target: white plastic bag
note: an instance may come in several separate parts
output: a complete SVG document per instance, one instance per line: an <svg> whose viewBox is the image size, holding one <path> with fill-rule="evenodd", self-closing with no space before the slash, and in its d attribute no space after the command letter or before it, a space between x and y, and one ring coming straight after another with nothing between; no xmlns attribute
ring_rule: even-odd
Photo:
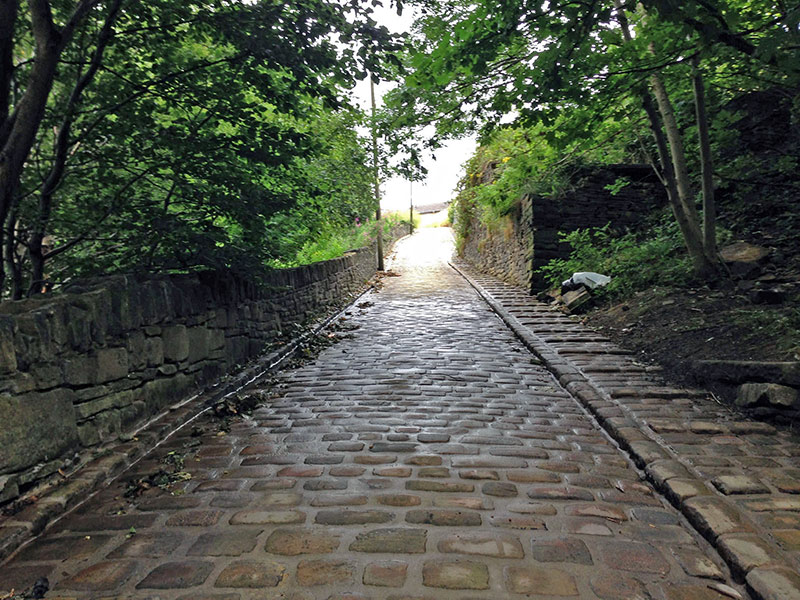
<svg viewBox="0 0 800 600"><path fill-rule="evenodd" d="M575 289L582 285L589 289L594 289L598 287L602 287L610 283L611 278L608 276L593 272L575 272L570 279L566 280L562 283L562 287L566 289Z"/></svg>

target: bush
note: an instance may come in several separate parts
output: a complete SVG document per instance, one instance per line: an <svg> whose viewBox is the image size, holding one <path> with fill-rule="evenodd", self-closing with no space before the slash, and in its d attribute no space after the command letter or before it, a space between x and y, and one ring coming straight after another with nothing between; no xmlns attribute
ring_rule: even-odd
<svg viewBox="0 0 800 600"><path fill-rule="evenodd" d="M353 226L345 228L331 226L306 241L291 260L275 260L269 264L274 268L286 268L328 260L339 257L351 250L362 248L374 242L377 237L377 222L371 219L365 222L357 219ZM383 237L386 244L390 240L393 229L403 224L408 225L408 219L396 212L391 212L384 215L383 220Z"/></svg>
<svg viewBox="0 0 800 600"><path fill-rule="evenodd" d="M568 259L554 259L538 270L552 287L557 287L575 272L592 271L611 276L612 282L598 293L610 298L655 286L684 286L692 280L691 262L686 253L680 233L674 223L663 221L644 232L617 234L611 229L609 224L601 228L577 230L566 234L561 234L561 240L567 242L573 247Z"/></svg>

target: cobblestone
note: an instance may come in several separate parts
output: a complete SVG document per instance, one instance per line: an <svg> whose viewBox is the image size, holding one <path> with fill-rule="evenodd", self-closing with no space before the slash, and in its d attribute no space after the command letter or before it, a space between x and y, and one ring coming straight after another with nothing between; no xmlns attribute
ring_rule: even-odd
<svg viewBox="0 0 800 600"><path fill-rule="evenodd" d="M747 540L768 554L778 573L800 571L800 551L790 541L800 529L800 520L791 513L800 511L796 494L800 488L800 474L796 466L800 438L790 430L780 430L768 424L752 421L728 407L722 406L701 390L678 389L658 380L658 368L637 364L636 359L578 321L532 299L525 292L474 271L459 263L457 268L564 387L569 390L644 471L656 488L684 513L693 526L722 550L727 562L739 579L756 570L760 575L746 578L753 598L782 597L800 593L800 584L756 566L740 541L735 552L724 540ZM725 597L720 590L698 592L704 588L688 584L671 586L666 593L668 597ZM714 574L713 568L698 568L699 560L686 562L690 575ZM597 498L613 501L614 497L602 491ZM676 557L694 555L686 551L674 551Z"/></svg>
<svg viewBox="0 0 800 600"><path fill-rule="evenodd" d="M778 562L760 563L746 572L749 589L736 583L723 559L653 487L625 452L633 450L640 465L646 461L653 485L704 475L709 494L688 499L686 504L708 497L762 516L758 523L740 522L715 505L696 505L696 520L726 519L737 526L708 538L729 540L731 557L764 526L782 534L778 558L797 555L800 508L775 483L791 489L787 468L798 456L765 441L781 438L774 430L727 419L723 430L708 426L717 419L694 414L683 393L638 385L643 374L597 336L570 335L571 320L536 306L518 319L533 322L564 355L535 358L446 261L451 247L447 230L424 230L403 244L393 269L400 277L386 277L367 305L348 308L349 335L323 351L317 359L279 375L277 385L267 389L255 381L250 389L268 399L247 420L233 420L222 436L218 421L205 416L177 433L124 477L132 482L156 472L167 452L180 450L192 479L169 490L153 488L134 498L125 497L125 481L118 480L62 520L0 570L0 589L29 587L41 575L50 577L53 599L183 600L486 600L490 598L579 598L607 600L659 600L709 590L709 583L728 584L746 599L790 598L797 577ZM744 458L757 459L748 473L769 488L769 493L721 493L710 480L738 475L738 466ZM608 378L605 396L584 381L587 371ZM550 373L551 359L569 369L570 382ZM674 456L672 446L691 450L690 460ZM656 436L682 436L670 443Z"/></svg>

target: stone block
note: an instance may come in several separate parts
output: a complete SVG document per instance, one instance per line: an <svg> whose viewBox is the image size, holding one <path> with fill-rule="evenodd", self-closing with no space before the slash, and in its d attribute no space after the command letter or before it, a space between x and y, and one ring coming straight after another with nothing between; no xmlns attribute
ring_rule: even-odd
<svg viewBox="0 0 800 600"><path fill-rule="evenodd" d="M166 361L173 362L179 362L185 360L189 357L189 339L185 325L175 325L163 328L162 334L164 357Z"/></svg>
<svg viewBox="0 0 800 600"><path fill-rule="evenodd" d="M423 566L423 585L427 587L454 589L484 590L489 588L489 576L488 567L483 563L465 560L453 561L436 560L425 562ZM517 588L511 590L517 592Z"/></svg>
<svg viewBox="0 0 800 600"><path fill-rule="evenodd" d="M259 561L257 562L235 562L227 566L220 574L215 583L215 587L230 588L254 588L277 587L286 577L286 566L270 561ZM229 596L213 596L221 600L225 600ZM196 594L192 594L191 598L197 598Z"/></svg>
<svg viewBox="0 0 800 600"><path fill-rule="evenodd" d="M137 566L133 563L128 563L117 561L104 561L93 565L86 568L64 581L62 586L72 589L84 591L102 591L115 589L120 586L134 574Z"/></svg>
<svg viewBox="0 0 800 600"><path fill-rule="evenodd" d="M163 563L158 566L136 585L136 589L182 589L197 586L203 583L212 571L214 565L210 562L185 560L179 562Z"/></svg>
<svg viewBox="0 0 800 600"><path fill-rule="evenodd" d="M736 509L719 498L708 496L697 496L686 501L683 508L684 513L692 524L708 537L713 538L730 533L749 532L752 528L742 520L740 514Z"/></svg>
<svg viewBox="0 0 800 600"><path fill-rule="evenodd" d="M67 309L66 326L68 343L71 348L79 352L87 352L91 347L91 335L89 315L87 311L76 306L70 305Z"/></svg>
<svg viewBox="0 0 800 600"><path fill-rule="evenodd" d="M764 600L800 600L800 576L792 570L779 567L771 568L756 568L749 572L746 577L747 584L755 591L758 597Z"/></svg>
<svg viewBox="0 0 800 600"><path fill-rule="evenodd" d="M64 373L66 383L71 386L78 386L87 385L93 382L94 362L93 357L87 356L77 356L64 361Z"/></svg>
<svg viewBox="0 0 800 600"><path fill-rule="evenodd" d="M100 384L124 378L128 375L128 352L123 348L110 348L98 350L95 354L86 356L77 356L64 361L64 376L67 384L73 386L79 386L91 384Z"/></svg>
<svg viewBox="0 0 800 600"><path fill-rule="evenodd" d="M40 360L46 360L52 357L54 353L51 344L51 338L47 323L46 314L41 310L28 313L20 314L15 317L16 326L14 343L16 350L17 367L26 371L28 366Z"/></svg>
<svg viewBox="0 0 800 600"><path fill-rule="evenodd" d="M10 391L13 395L24 394L36 390L35 380L30 373L18 372L12 378L6 380L0 379L0 391Z"/></svg>
<svg viewBox="0 0 800 600"><path fill-rule="evenodd" d="M144 353L147 366L155 367L160 366L164 361L164 351L162 337L147 337L144 343Z"/></svg>
<svg viewBox="0 0 800 600"><path fill-rule="evenodd" d="M728 564L733 566L734 570L743 576L752 569L772 563L780 563L780 558L767 542L755 535L747 534L730 534L719 537L718 546L719 551Z"/></svg>
<svg viewBox="0 0 800 600"><path fill-rule="evenodd" d="M125 427L138 421L146 415L147 411L146 405L143 402L137 401L131 403L131 404L120 409L120 417L122 426Z"/></svg>
<svg viewBox="0 0 800 600"><path fill-rule="evenodd" d="M44 363L31 364L30 373L35 383L36 389L41 390L51 389L64 384L64 376L62 370L59 365Z"/></svg>
<svg viewBox="0 0 800 600"><path fill-rule="evenodd" d="M18 482L20 487L24 487L29 484L53 474L64 465L64 459L58 458L53 460L36 464L35 468L23 471L18 474Z"/></svg>
<svg viewBox="0 0 800 600"><path fill-rule="evenodd" d="M357 552L401 554L419 554L425 552L427 532L423 529L387 528L389 529L378 529L358 534L354 542L350 545L349 550Z"/></svg>
<svg viewBox="0 0 800 600"><path fill-rule="evenodd" d="M0 375L9 375L17 370L17 363L16 352L14 344L14 322L10 317L0 316Z"/></svg>
<svg viewBox="0 0 800 600"><path fill-rule="evenodd" d="M142 386L141 390L138 395L139 399L145 402L150 411L155 411L167 405L174 400L183 396L192 387L193 383L192 379L180 373L178 373L172 377L151 381Z"/></svg>
<svg viewBox="0 0 800 600"><path fill-rule="evenodd" d="M95 343L104 345L109 332L109 322L112 312L112 295L109 289L98 289L82 296L91 304L91 309L92 319L90 327L90 332Z"/></svg>
<svg viewBox="0 0 800 600"><path fill-rule="evenodd" d="M133 394L129 391L124 391L110 394L92 400L75 405L75 412L76 416L79 421L85 420L93 415L112 408L121 408L131 404Z"/></svg>
<svg viewBox="0 0 800 600"><path fill-rule="evenodd" d="M225 347L225 332L221 329L214 329L210 330L209 337L209 348L211 351L220 349Z"/></svg>
<svg viewBox="0 0 800 600"><path fill-rule="evenodd" d="M128 354L125 348L111 348L98 350L95 357L96 371L94 377L93 383L103 383L123 378L127 376L129 370L128 359Z"/></svg>
<svg viewBox="0 0 800 600"><path fill-rule="evenodd" d="M18 478L15 476L2 476L0 479L0 503L3 503L16 497L19 495L19 489Z"/></svg>
<svg viewBox="0 0 800 600"><path fill-rule="evenodd" d="M162 376L171 376L176 374L179 368L174 364L163 364L157 368L157 373Z"/></svg>
<svg viewBox="0 0 800 600"><path fill-rule="evenodd" d="M303 586L317 586L343 584L350 584L354 581L355 569L355 564L342 560L305 560L298 563L296 574L297 583Z"/></svg>
<svg viewBox="0 0 800 600"><path fill-rule="evenodd" d="M32 393L15 397L4 395L0 396L0 412L3 416L4 423L0 431L0 473L5 473L19 471L41 462L50 460L77 446L78 438L73 402L74 394L68 390L59 389L44 393Z"/></svg>
<svg viewBox="0 0 800 600"><path fill-rule="evenodd" d="M194 327L187 330L187 335L189 347L188 358L190 363L198 362L208 357L210 349L210 331L204 327Z"/></svg>
<svg viewBox="0 0 800 600"><path fill-rule="evenodd" d="M79 403L84 402L105 396L112 393L112 387L105 385L101 385L82 389L75 391L75 402Z"/></svg>
<svg viewBox="0 0 800 600"><path fill-rule="evenodd" d="M795 407L798 403L798 399L800 395L797 389L787 386L771 383L746 383L738 387L737 394L736 405L742 407L767 406L786 409Z"/></svg>
<svg viewBox="0 0 800 600"><path fill-rule="evenodd" d="M363 579L363 583L366 585L384 587L393 587L398 588L404 585L408 568L408 564L398 561L386 561L388 562L372 563L367 565L364 572Z"/></svg>
<svg viewBox="0 0 800 600"><path fill-rule="evenodd" d="M87 447L95 445L101 441L115 436L121 429L121 415L119 409L111 409L97 414L90 420L83 423L78 426L78 433L81 444Z"/></svg>
<svg viewBox="0 0 800 600"><path fill-rule="evenodd" d="M574 577L567 573L558 569L527 566L515 567L506 567L506 584L509 591L518 594L541 594L555 596L578 596L578 589Z"/></svg>
<svg viewBox="0 0 800 600"><path fill-rule="evenodd" d="M130 368L133 370L139 370L143 368L147 365L145 347L146 338L144 332L137 330L129 333L126 342L126 348L128 353Z"/></svg>

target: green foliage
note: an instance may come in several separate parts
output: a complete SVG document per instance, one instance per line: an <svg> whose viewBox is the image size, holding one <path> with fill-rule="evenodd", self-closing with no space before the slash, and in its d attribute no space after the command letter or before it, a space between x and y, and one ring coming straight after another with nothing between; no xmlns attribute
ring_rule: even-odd
<svg viewBox="0 0 800 600"><path fill-rule="evenodd" d="M350 250L358 249L367 245L375 239L375 229L372 222L347 229L329 229L307 239L292 259L274 261L272 266L281 267L297 266L331 259L341 256Z"/></svg>
<svg viewBox="0 0 800 600"><path fill-rule="evenodd" d="M486 224L510 212L522 193L556 194L568 179L568 156L576 157L586 151L602 151L615 132L625 141L619 147L641 151L639 159L677 173L681 183L671 197L684 225L682 230L698 273L716 270L713 248L705 252L691 201L700 184L699 138L693 103L695 71L701 75L713 132L721 142L726 136L724 106L743 93L779 87L796 97L800 73L797 31L800 8L797 3L777 3L766 0L711 0L707 2L679 2L671 0L572 2L559 3L493 2L485 0L424 0L408 62L411 71L390 99L392 123L419 132L432 123L437 130L427 145L435 148L442 139L480 130L484 145L468 169L468 177L479 179L462 187L479 186L465 199ZM542 148L535 144L518 154L491 152L507 124L534 130L546 140ZM651 134L643 128L646 122L673 133L673 156L658 157ZM642 100L653 85L653 75L659 79L660 106L646 116ZM723 144L716 144L712 163L721 164ZM786 170L793 167L789 159L777 162ZM663 118L674 110L677 124ZM686 149L688 169L684 168L682 144ZM596 162L614 162L610 155ZM484 180L487 165L494 172Z"/></svg>
<svg viewBox="0 0 800 600"><path fill-rule="evenodd" d="M767 309L755 306L734 311L732 319L736 324L753 331L761 339L775 340L779 351L784 352L793 352L800 356L800 308L791 306Z"/></svg>
<svg viewBox="0 0 800 600"><path fill-rule="evenodd" d="M686 254L682 239L676 225L663 222L640 234L630 232L620 235L614 233L609 224L601 228L577 230L561 236L561 240L570 244L572 248L569 259L554 259L538 270L552 287L558 287L575 272L592 271L611 276L611 282L598 293L611 298L654 286L683 286L692 280L691 262Z"/></svg>
<svg viewBox="0 0 800 600"><path fill-rule="evenodd" d="M492 228L504 221L526 195L561 198L570 190L574 172L586 164L622 162L636 157L631 150L637 132L610 118L600 123L590 138L567 140L560 138L562 120L558 118L553 125L536 124L529 127L509 127L496 130L484 138L482 144L466 164L464 177L459 183L457 199L451 204L451 216L458 250L462 249L468 230L470 220L477 216L485 226Z"/></svg>
<svg viewBox="0 0 800 600"><path fill-rule="evenodd" d="M605 189L611 193L611 195L616 195L631 183L630 179L626 177L620 177L615 180L612 184L605 186Z"/></svg>
<svg viewBox="0 0 800 600"><path fill-rule="evenodd" d="M448 210L450 221L452 225L455 241L455 249L457 254L461 254L468 237L472 221L475 217L476 211L475 191L474 187L463 186L464 180L460 184L461 188L457 196L451 204Z"/></svg>
<svg viewBox="0 0 800 600"><path fill-rule="evenodd" d="M34 227L43 222L48 239L46 275L51 285L85 275L123 271L182 271L207 268L231 269L252 277L275 261L292 261L313 236L329 237L350 227L356 218L367 219L372 201L366 141L356 132L366 119L344 99L357 78L388 76L399 41L371 18L372 6L331 0L259 0L243 3L220 3L213 0L132 0L123 2L96 74L81 93L72 113L66 110L97 46L97 35L112 0L101 0L63 51L46 110L21 179L21 191L2 231L14 232L15 242L5 245L6 263L20 272L15 291L26 290ZM20 3L20 19L14 39L13 103L20 98L31 75L33 42L25 24L29 17L27 4ZM68 123L67 157L46 212L41 209L42 184L55 167L54 131ZM69 3L54 4L56 22L73 9ZM4 123L0 117L0 151Z"/></svg>
<svg viewBox="0 0 800 600"><path fill-rule="evenodd" d="M378 230L377 222L371 218L362 219L358 218L348 226L340 226L330 227L319 232L312 236L305 236L305 240L292 256L271 261L270 266L277 268L292 267L339 257L349 251L361 248L371 244L377 240ZM399 213L386 213L382 219L384 244L391 242L393 232L399 227L408 228L408 220Z"/></svg>

